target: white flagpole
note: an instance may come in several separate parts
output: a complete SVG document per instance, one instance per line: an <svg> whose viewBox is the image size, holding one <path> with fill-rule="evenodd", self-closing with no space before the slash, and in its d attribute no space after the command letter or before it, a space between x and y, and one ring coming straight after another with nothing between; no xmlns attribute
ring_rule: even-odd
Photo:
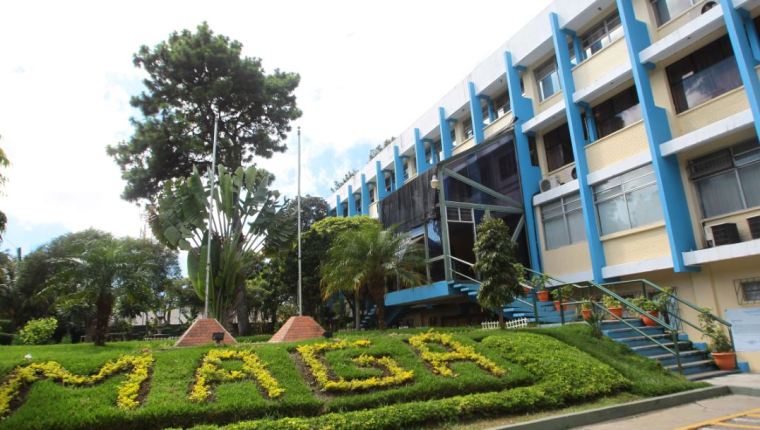
<svg viewBox="0 0 760 430"><path fill-rule="evenodd" d="M298 286L297 290L298 296L298 315L302 317L302 270L301 247L301 136L300 125L297 129L298 145L298 158L297 201L297 237L298 245L297 243L298 273Z"/></svg>
<svg viewBox="0 0 760 430"><path fill-rule="evenodd" d="M212 232L212 221L213 195L215 184L216 157L217 147L218 114L215 112L212 153L212 164L209 173L210 195L208 213L208 224L207 257L206 266L205 289L204 318L209 318L209 293L210 273L211 267L210 262L211 254Z"/></svg>

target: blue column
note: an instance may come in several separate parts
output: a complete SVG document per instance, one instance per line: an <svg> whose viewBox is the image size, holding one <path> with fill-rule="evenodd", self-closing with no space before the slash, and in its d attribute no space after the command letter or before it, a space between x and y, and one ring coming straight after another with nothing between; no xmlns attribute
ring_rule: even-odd
<svg viewBox="0 0 760 430"><path fill-rule="evenodd" d="M379 159L376 162L376 183L377 197L378 201L383 199L386 197L387 193L385 182L385 175L382 168Z"/></svg>
<svg viewBox="0 0 760 430"><path fill-rule="evenodd" d="M349 217L357 215L356 206L356 202L352 187L351 185L348 185L348 194L347 201L348 211L348 215Z"/></svg>
<svg viewBox="0 0 760 430"><path fill-rule="evenodd" d="M426 159L425 148L425 144L421 136L420 130L417 128L414 129L415 145L416 169L418 175L426 171L430 166Z"/></svg>
<svg viewBox="0 0 760 430"><path fill-rule="evenodd" d="M368 185L366 179L365 174L361 174L361 215L369 215L370 198L370 194Z"/></svg>
<svg viewBox="0 0 760 430"><path fill-rule="evenodd" d="M640 60L638 53L651 44L646 24L637 20L630 0L616 0L621 21L626 37L626 43L632 67L632 72L643 118L654 170L658 185L658 190L668 237L675 272L686 272L698 270L698 268L684 265L682 252L696 249L691 219L680 174L678 160L674 154L663 158L660 148L661 144L671 139L671 133L666 111L655 104L654 97L648 72Z"/></svg>
<svg viewBox="0 0 760 430"><path fill-rule="evenodd" d="M394 154L395 186L397 190L403 186L404 182L404 170L402 161L399 154L399 150L398 146L394 146L393 150Z"/></svg>
<svg viewBox="0 0 760 430"><path fill-rule="evenodd" d="M445 160L451 157L453 153L453 144L451 138L451 128L446 116L445 110L443 107L439 107L439 126L441 137L443 157Z"/></svg>
<svg viewBox="0 0 760 430"><path fill-rule="evenodd" d="M340 196L338 195L336 195L336 216L341 217L345 216L341 202Z"/></svg>
<svg viewBox="0 0 760 430"><path fill-rule="evenodd" d="M594 142L598 139L596 125L594 116L593 111L587 103L582 104L585 111L585 118L586 128L588 132L588 143Z"/></svg>
<svg viewBox="0 0 760 430"><path fill-rule="evenodd" d="M743 9L736 10L733 6L733 1L727 0L720 1L726 26L740 74L753 116L757 136L760 137L760 81L755 70L757 64L750 41L756 45L757 39L757 33L754 29L754 24L748 12Z"/></svg>
<svg viewBox="0 0 760 430"><path fill-rule="evenodd" d="M531 269L541 271L541 265L539 240L533 206L533 196L539 192L539 183L542 178L539 166L533 166L531 161L529 140L527 135L522 132L522 127L525 122L533 117L533 109L531 100L523 96L520 86L520 74L513 64L510 52L504 52L506 72L506 78L512 113L516 119L514 127L515 139L515 146L517 154L518 168L524 209L525 225L529 250Z"/></svg>
<svg viewBox="0 0 760 430"><path fill-rule="evenodd" d="M483 122L482 112L480 102L475 86L473 82L468 82L468 87L470 100L471 118L475 144L479 144L484 141Z"/></svg>
<svg viewBox="0 0 760 430"><path fill-rule="evenodd" d="M588 169L585 150L586 140L584 136L580 110L578 106L573 100L575 89L566 34L560 27L557 13L550 13L550 19L553 36L553 40L558 68L558 72L566 108L566 113L573 150L577 175L579 183L580 198L582 206L587 240L592 266L593 277L596 282L603 282L602 269L605 265L605 256L599 233L592 191L587 179Z"/></svg>

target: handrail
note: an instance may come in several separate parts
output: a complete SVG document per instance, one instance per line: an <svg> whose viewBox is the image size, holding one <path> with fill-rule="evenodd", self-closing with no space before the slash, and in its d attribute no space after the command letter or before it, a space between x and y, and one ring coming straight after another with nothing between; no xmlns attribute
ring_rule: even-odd
<svg viewBox="0 0 760 430"><path fill-rule="evenodd" d="M637 327L631 324L623 318L620 317L611 312L610 310L596 302L592 302L594 307L601 309L611 315L615 319L623 323L659 346L675 357L679 373L683 373L682 363L680 356L680 346L676 331L670 330L671 340L673 342L674 350L672 350L649 335Z"/></svg>
<svg viewBox="0 0 760 430"><path fill-rule="evenodd" d="M482 284L481 281L478 280L471 277L467 275L452 269L452 273L458 274L459 275L463 277L480 285Z"/></svg>
<svg viewBox="0 0 760 430"><path fill-rule="evenodd" d="M664 289L658 285L646 279L633 279L633 280L610 282L605 283L605 285L616 285L640 282L660 292L668 295L668 296L700 313L704 313L704 309ZM731 327L731 323L713 314L714 319L727 327Z"/></svg>
<svg viewBox="0 0 760 430"><path fill-rule="evenodd" d="M448 256L449 258L467 265L470 267L474 267L474 263L467 262L466 260L463 260L454 256Z"/></svg>

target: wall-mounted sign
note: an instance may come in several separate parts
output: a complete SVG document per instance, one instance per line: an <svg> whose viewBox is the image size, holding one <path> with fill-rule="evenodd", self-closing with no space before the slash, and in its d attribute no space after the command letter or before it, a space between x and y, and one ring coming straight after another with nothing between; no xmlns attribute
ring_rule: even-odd
<svg viewBox="0 0 760 430"><path fill-rule="evenodd" d="M735 348L737 352L753 352L760 351L760 307L753 307L749 308L736 308L726 310L726 318L732 325L732 331L734 338Z"/></svg>

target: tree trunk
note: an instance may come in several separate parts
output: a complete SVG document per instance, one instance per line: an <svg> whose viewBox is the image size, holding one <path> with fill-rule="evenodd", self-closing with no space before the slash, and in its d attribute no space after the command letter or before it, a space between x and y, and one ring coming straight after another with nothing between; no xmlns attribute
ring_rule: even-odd
<svg viewBox="0 0 760 430"><path fill-rule="evenodd" d="M500 328L503 329L505 328L504 314L502 309L498 309L497 311L499 323Z"/></svg>
<svg viewBox="0 0 760 430"><path fill-rule="evenodd" d="M355 329L359 330L360 328L360 313L359 311L360 307L360 303L359 290L358 290L356 291L355 292L355 304L354 308L355 324Z"/></svg>
<svg viewBox="0 0 760 430"><path fill-rule="evenodd" d="M384 302L385 290L384 284L380 284L380 287L376 286L370 287L370 293L374 303L376 307L376 315L378 327L380 330L384 330L386 327Z"/></svg>
<svg viewBox="0 0 760 430"><path fill-rule="evenodd" d="M93 333L93 341L96 346L104 346L105 344L109 321L111 314L113 303L113 299L108 294L100 294L96 301L96 308L95 325Z"/></svg>
<svg viewBox="0 0 760 430"><path fill-rule="evenodd" d="M249 334L250 330L250 326L249 317L250 313L249 310L248 305L245 299L244 286L239 291L239 297L238 304L236 308L236 315L238 323L238 330L237 332L239 336L245 336Z"/></svg>

